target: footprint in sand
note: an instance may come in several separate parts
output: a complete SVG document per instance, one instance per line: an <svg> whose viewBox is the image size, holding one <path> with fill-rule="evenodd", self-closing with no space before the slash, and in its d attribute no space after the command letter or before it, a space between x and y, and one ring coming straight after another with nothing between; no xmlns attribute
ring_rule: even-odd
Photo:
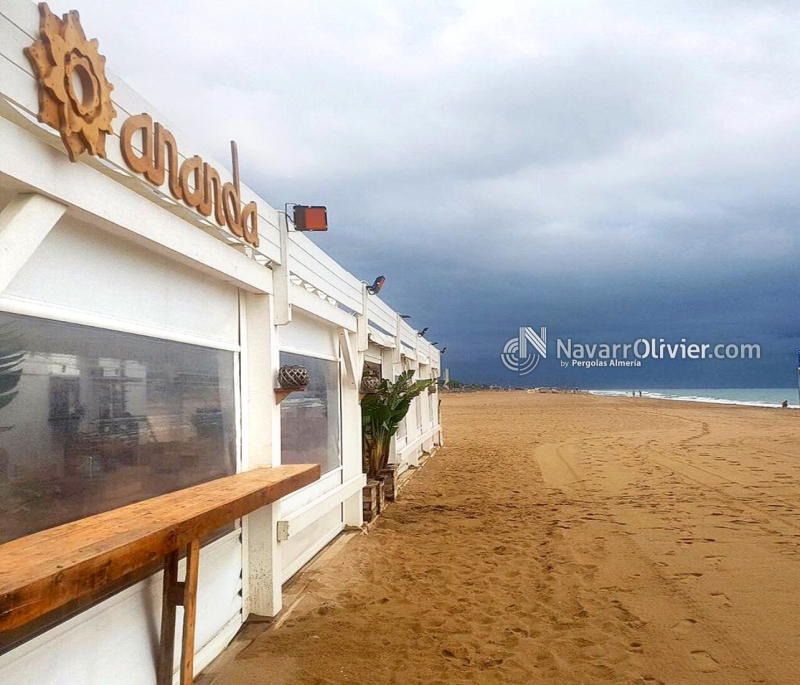
<svg viewBox="0 0 800 685"><path fill-rule="evenodd" d="M698 572L685 572L681 573L677 573L673 574L673 578L677 580L686 581L696 579L702 577L704 573Z"/></svg>
<svg viewBox="0 0 800 685"><path fill-rule="evenodd" d="M721 592L712 592L710 595L712 599L719 603L721 606L730 607L731 603L730 598L725 594Z"/></svg>
<svg viewBox="0 0 800 685"><path fill-rule="evenodd" d="M719 663L710 655L706 652L701 650L696 650L691 652L691 657L694 667L701 672L713 672L719 670Z"/></svg>
<svg viewBox="0 0 800 685"><path fill-rule="evenodd" d="M680 621L671 627L671 630L675 633L679 635L685 635L691 632L692 628L697 624L696 620L692 618L687 618Z"/></svg>

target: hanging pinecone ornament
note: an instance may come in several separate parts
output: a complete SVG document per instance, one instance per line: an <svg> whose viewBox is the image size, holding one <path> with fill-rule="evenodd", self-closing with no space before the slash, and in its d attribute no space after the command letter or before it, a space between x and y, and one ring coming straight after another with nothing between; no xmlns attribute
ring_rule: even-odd
<svg viewBox="0 0 800 685"><path fill-rule="evenodd" d="M278 382L281 388L297 390L306 388L310 380L309 374L306 368L300 365L285 365L280 367L278 374Z"/></svg>

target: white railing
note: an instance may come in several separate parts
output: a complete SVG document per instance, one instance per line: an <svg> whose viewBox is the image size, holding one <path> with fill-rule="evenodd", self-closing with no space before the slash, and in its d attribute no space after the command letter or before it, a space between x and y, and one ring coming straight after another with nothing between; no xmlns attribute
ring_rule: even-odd
<svg viewBox="0 0 800 685"><path fill-rule="evenodd" d="M347 271L302 233L289 232L289 268L291 273L352 310L359 313L362 311L362 284L358 279Z"/></svg>
<svg viewBox="0 0 800 685"><path fill-rule="evenodd" d="M397 313L377 296L371 296L368 300L368 317L369 321L387 334L394 338L396 334L397 324Z"/></svg>

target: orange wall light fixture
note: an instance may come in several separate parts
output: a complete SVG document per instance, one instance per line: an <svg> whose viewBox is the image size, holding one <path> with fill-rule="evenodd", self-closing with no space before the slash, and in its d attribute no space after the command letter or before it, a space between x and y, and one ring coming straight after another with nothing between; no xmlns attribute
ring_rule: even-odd
<svg viewBox="0 0 800 685"><path fill-rule="evenodd" d="M294 213L294 217L295 230L300 231L328 231L327 212L327 208L323 206L311 206L295 205L293 209Z"/></svg>

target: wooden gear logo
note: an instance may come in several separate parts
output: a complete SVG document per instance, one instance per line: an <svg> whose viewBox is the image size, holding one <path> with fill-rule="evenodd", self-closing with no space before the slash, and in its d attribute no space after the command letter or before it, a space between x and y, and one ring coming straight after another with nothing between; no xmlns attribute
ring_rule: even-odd
<svg viewBox="0 0 800 685"><path fill-rule="evenodd" d="M105 141L106 134L113 133L111 122L117 114L110 99L113 88L105 76L105 59L98 51L98 40L87 40L77 11L70 11L60 19L52 13L46 3L40 3L40 39L24 51L32 65L39 83L39 121L59 131L71 161L75 162L84 151L106 158Z"/></svg>

